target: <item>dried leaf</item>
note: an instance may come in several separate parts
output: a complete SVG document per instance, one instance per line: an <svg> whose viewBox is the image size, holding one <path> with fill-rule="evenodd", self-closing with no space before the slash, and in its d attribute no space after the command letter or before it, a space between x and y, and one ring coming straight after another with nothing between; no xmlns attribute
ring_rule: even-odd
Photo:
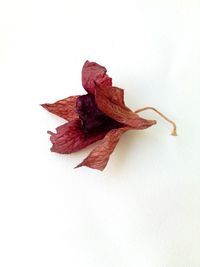
<svg viewBox="0 0 200 267"><path fill-rule="evenodd" d="M112 80L107 74L106 68L94 62L86 61L82 69L82 84L87 92L87 95L77 96L72 96L58 101L52 104L42 104L42 106L50 112L59 116L69 121L56 129L56 133L49 132L52 145L51 151L63 154L67 154L75 152L99 140L103 139L100 143L77 167L85 166L103 171L107 164L110 156L114 150L122 134L127 131L133 129L144 129L156 124L156 120L147 120L139 116L138 113L149 109L153 110L170 123L172 124L173 128L172 135L176 135L176 127L175 123L167 118L166 116L156 109L152 107L147 107L139 109L134 112L125 105L124 100L124 90L117 87L112 86Z"/></svg>
<svg viewBox="0 0 200 267"><path fill-rule="evenodd" d="M70 96L70 97L60 100L52 104L42 104L41 106L50 112L69 121L73 120L78 118L78 114L76 112L76 101L79 96Z"/></svg>
<svg viewBox="0 0 200 267"><path fill-rule="evenodd" d="M128 126L130 126L134 129L144 129L149 127L156 123L156 121L154 120L147 120L140 117L135 113L126 107L116 102L120 100L116 101L117 97L116 97L114 102L113 100L114 98L111 99L108 95L107 90L107 88L101 88L97 87L95 90L95 98L98 108L108 116L117 121Z"/></svg>
<svg viewBox="0 0 200 267"><path fill-rule="evenodd" d="M75 120L71 121L62 125L57 128L56 129L57 133L53 133L50 131L47 132L51 135L50 139L53 145L51 149L52 152L56 152L62 154L69 154L77 151L82 149L87 146L105 137L106 131L94 134L85 134L82 130L81 125L81 121L78 119Z"/></svg>
<svg viewBox="0 0 200 267"><path fill-rule="evenodd" d="M94 62L92 62L86 61L82 69L82 84L85 90L89 93L94 94L95 87L98 86L111 86L112 84L112 78L111 78L105 73L107 72L106 68Z"/></svg>
<svg viewBox="0 0 200 267"><path fill-rule="evenodd" d="M111 154L114 150L122 134L127 131L131 129L131 127L124 127L122 128L114 129L108 132L104 138L96 148L84 159L82 163L79 164L76 168L80 167L85 166L102 171L103 171L107 164L110 156Z"/></svg>
<svg viewBox="0 0 200 267"><path fill-rule="evenodd" d="M105 130L109 131L110 130L116 128L122 127L123 125L109 117L100 110L97 106L95 102L95 98L93 94L86 94L88 95L84 95L80 96L77 100L76 107L76 109L82 122L82 130L87 133L97 132L101 132Z"/></svg>

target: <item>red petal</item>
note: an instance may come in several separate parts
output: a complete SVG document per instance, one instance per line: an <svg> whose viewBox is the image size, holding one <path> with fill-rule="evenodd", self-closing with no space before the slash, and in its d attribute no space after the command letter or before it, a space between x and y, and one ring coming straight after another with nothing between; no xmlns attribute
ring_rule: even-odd
<svg viewBox="0 0 200 267"><path fill-rule="evenodd" d="M49 131L47 132L51 135L50 139L53 145L51 149L52 152L55 152L63 154L69 154L77 151L101 139L105 136L106 132L94 134L92 135L87 135L82 131L81 126L81 120L77 119L56 128L57 133L53 133Z"/></svg>
<svg viewBox="0 0 200 267"><path fill-rule="evenodd" d="M147 120L140 117L125 106L123 106L119 97L117 97L117 93L114 93L116 91L112 89L112 94L113 94L112 99L108 94L108 88L102 88L96 87L95 92L95 98L98 108L108 116L117 121L133 128L134 129L144 129L149 127L156 123L156 121L154 120Z"/></svg>
<svg viewBox="0 0 200 267"><path fill-rule="evenodd" d="M79 96L70 96L70 97L60 100L52 104L42 104L41 106L50 112L65 119L69 121L73 120L79 117L77 113L76 112L76 101Z"/></svg>
<svg viewBox="0 0 200 267"><path fill-rule="evenodd" d="M108 162L109 158L111 154L115 148L122 134L128 130L132 129L130 128L132 127L124 127L122 128L114 129L108 132L104 138L98 146L84 159L82 163L79 164L76 168L78 167L85 166L103 171L103 170L106 166Z"/></svg>
<svg viewBox="0 0 200 267"><path fill-rule="evenodd" d="M101 90L102 89L103 92L102 92L106 98L108 98L111 102L124 108L130 110L129 108L125 106L124 97L124 90L120 88L112 86L108 86L110 87L100 87L102 88L100 89L97 88L97 90ZM96 88L94 89L96 90Z"/></svg>
<svg viewBox="0 0 200 267"><path fill-rule="evenodd" d="M94 90L96 86L111 86L112 84L112 78L111 78L105 73L107 72L106 68L94 62L92 62L86 61L82 69L82 84L85 90L89 93L94 94Z"/></svg>

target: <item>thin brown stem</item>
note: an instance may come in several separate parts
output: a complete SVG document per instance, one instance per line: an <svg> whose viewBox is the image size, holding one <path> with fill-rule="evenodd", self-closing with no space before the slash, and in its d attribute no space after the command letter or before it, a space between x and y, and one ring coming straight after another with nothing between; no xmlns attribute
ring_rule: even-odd
<svg viewBox="0 0 200 267"><path fill-rule="evenodd" d="M146 107L139 109L134 112L137 113L147 110L150 110L148 109L155 111L157 113L163 118L170 123L173 127L173 129L171 135L176 136L177 136L176 128L176 124L172 121L166 117L166 116L156 109L152 107Z"/></svg>

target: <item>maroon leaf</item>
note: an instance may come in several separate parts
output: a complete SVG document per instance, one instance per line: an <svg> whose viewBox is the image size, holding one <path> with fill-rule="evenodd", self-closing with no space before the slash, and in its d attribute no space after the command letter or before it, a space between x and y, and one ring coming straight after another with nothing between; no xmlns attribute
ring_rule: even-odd
<svg viewBox="0 0 200 267"><path fill-rule="evenodd" d="M108 162L109 158L111 154L114 150L122 134L128 130L132 129L130 128L132 127L124 127L122 128L114 129L108 132L104 138L96 148L84 159L82 163L79 164L76 168L80 167L85 166L102 171L106 166Z"/></svg>
<svg viewBox="0 0 200 267"><path fill-rule="evenodd" d="M76 112L76 101L79 96L70 96L70 97L60 100L52 104L42 104L41 106L50 112L69 121L73 120L77 118L78 118L78 114Z"/></svg>
<svg viewBox="0 0 200 267"><path fill-rule="evenodd" d="M135 113L126 107L122 105L117 97L109 97L108 92L108 88L102 88L96 87L95 92L95 98L98 108L108 116L117 121L133 128L134 129L144 129L149 127L156 123L156 121L154 120L147 120L140 117Z"/></svg>
<svg viewBox="0 0 200 267"><path fill-rule="evenodd" d="M63 154L67 154L75 152L97 141L103 139L100 143L77 167L85 166L102 171L106 166L110 156L114 150L122 134L127 131L133 129L144 129L156 124L156 120L147 120L139 116L138 113L149 109L153 110L170 123L172 124L173 128L172 135L176 135L176 127L175 123L167 118L166 116L156 109L152 107L147 107L139 109L134 112L125 105L124 100L124 90L117 87L112 86L112 79L107 75L107 71L105 67L93 62L86 61L82 69L82 84L87 92L87 95L77 96L72 96L58 101L52 104L42 104L42 106L50 112L70 121L56 128L56 133L49 132L52 145L51 151Z"/></svg>
<svg viewBox="0 0 200 267"><path fill-rule="evenodd" d="M50 139L53 145L51 149L52 152L55 152L63 154L69 154L77 151L105 137L106 131L98 133L92 134L86 134L82 131L81 126L81 121L78 119L71 121L62 125L57 128L56 129L57 133L53 133L50 131L47 132L51 135Z"/></svg>
<svg viewBox="0 0 200 267"><path fill-rule="evenodd" d="M125 125L123 125L109 117L100 110L98 108L95 102L95 96L91 94L81 95L77 100L76 107L76 109L82 122L82 129L85 133L100 132L106 130L108 131L115 128L123 127Z"/></svg>
<svg viewBox="0 0 200 267"><path fill-rule="evenodd" d="M107 98L113 103L122 107L123 108L130 110L128 107L126 107L124 100L124 90L120 88L112 86L108 86L110 87L105 87L95 88L95 92L96 90L100 90L104 91L102 92L106 98Z"/></svg>
<svg viewBox="0 0 200 267"><path fill-rule="evenodd" d="M107 72L106 68L94 62L92 62L86 61L82 69L82 84L85 90L89 93L94 94L95 87L98 86L111 86L112 84L112 78L111 78L105 73Z"/></svg>

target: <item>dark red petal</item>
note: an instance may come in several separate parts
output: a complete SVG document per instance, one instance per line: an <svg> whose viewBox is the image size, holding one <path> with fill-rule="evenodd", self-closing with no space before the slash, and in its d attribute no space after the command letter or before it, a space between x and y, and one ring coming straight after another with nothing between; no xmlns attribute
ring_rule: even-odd
<svg viewBox="0 0 200 267"><path fill-rule="evenodd" d="M107 164L110 156L111 154L114 150L122 134L128 130L132 129L130 128L132 127L124 127L122 128L114 129L108 132L104 138L96 148L84 159L82 163L81 163L75 168L85 166L95 169L99 169L97 170L103 171Z"/></svg>
<svg viewBox="0 0 200 267"><path fill-rule="evenodd" d="M55 152L63 154L69 154L77 151L101 139L105 136L106 132L97 133L92 135L87 135L82 131L81 126L81 121L78 119L66 123L56 128L57 133L53 133L49 131L47 132L51 135L50 139L53 145L51 149L52 152Z"/></svg>
<svg viewBox="0 0 200 267"><path fill-rule="evenodd" d="M106 68L94 62L92 62L86 61L82 69L82 84L85 90L89 93L94 94L94 90L96 86L111 86L112 84L112 78L111 78L105 73L107 72Z"/></svg>
<svg viewBox="0 0 200 267"><path fill-rule="evenodd" d="M154 120L147 120L140 117L125 106L123 107L117 98L116 99L108 97L108 88L101 88L97 87L95 90L95 98L98 108L108 116L117 121L133 128L134 129L144 129L149 127L156 123L156 121Z"/></svg>
<svg viewBox="0 0 200 267"><path fill-rule="evenodd" d="M41 106L47 110L52 113L69 121L73 120L77 118L78 118L78 114L76 112L76 101L79 96L70 96L70 97L60 100L52 104L42 104Z"/></svg>
<svg viewBox="0 0 200 267"><path fill-rule="evenodd" d="M95 96L92 94L86 94L88 95L83 95L81 96L77 99L76 108L78 114L82 122L82 128L85 133L100 132L105 131L106 129L107 132L112 129L121 127L125 125L123 125L104 114L103 112L99 110L95 102Z"/></svg>

